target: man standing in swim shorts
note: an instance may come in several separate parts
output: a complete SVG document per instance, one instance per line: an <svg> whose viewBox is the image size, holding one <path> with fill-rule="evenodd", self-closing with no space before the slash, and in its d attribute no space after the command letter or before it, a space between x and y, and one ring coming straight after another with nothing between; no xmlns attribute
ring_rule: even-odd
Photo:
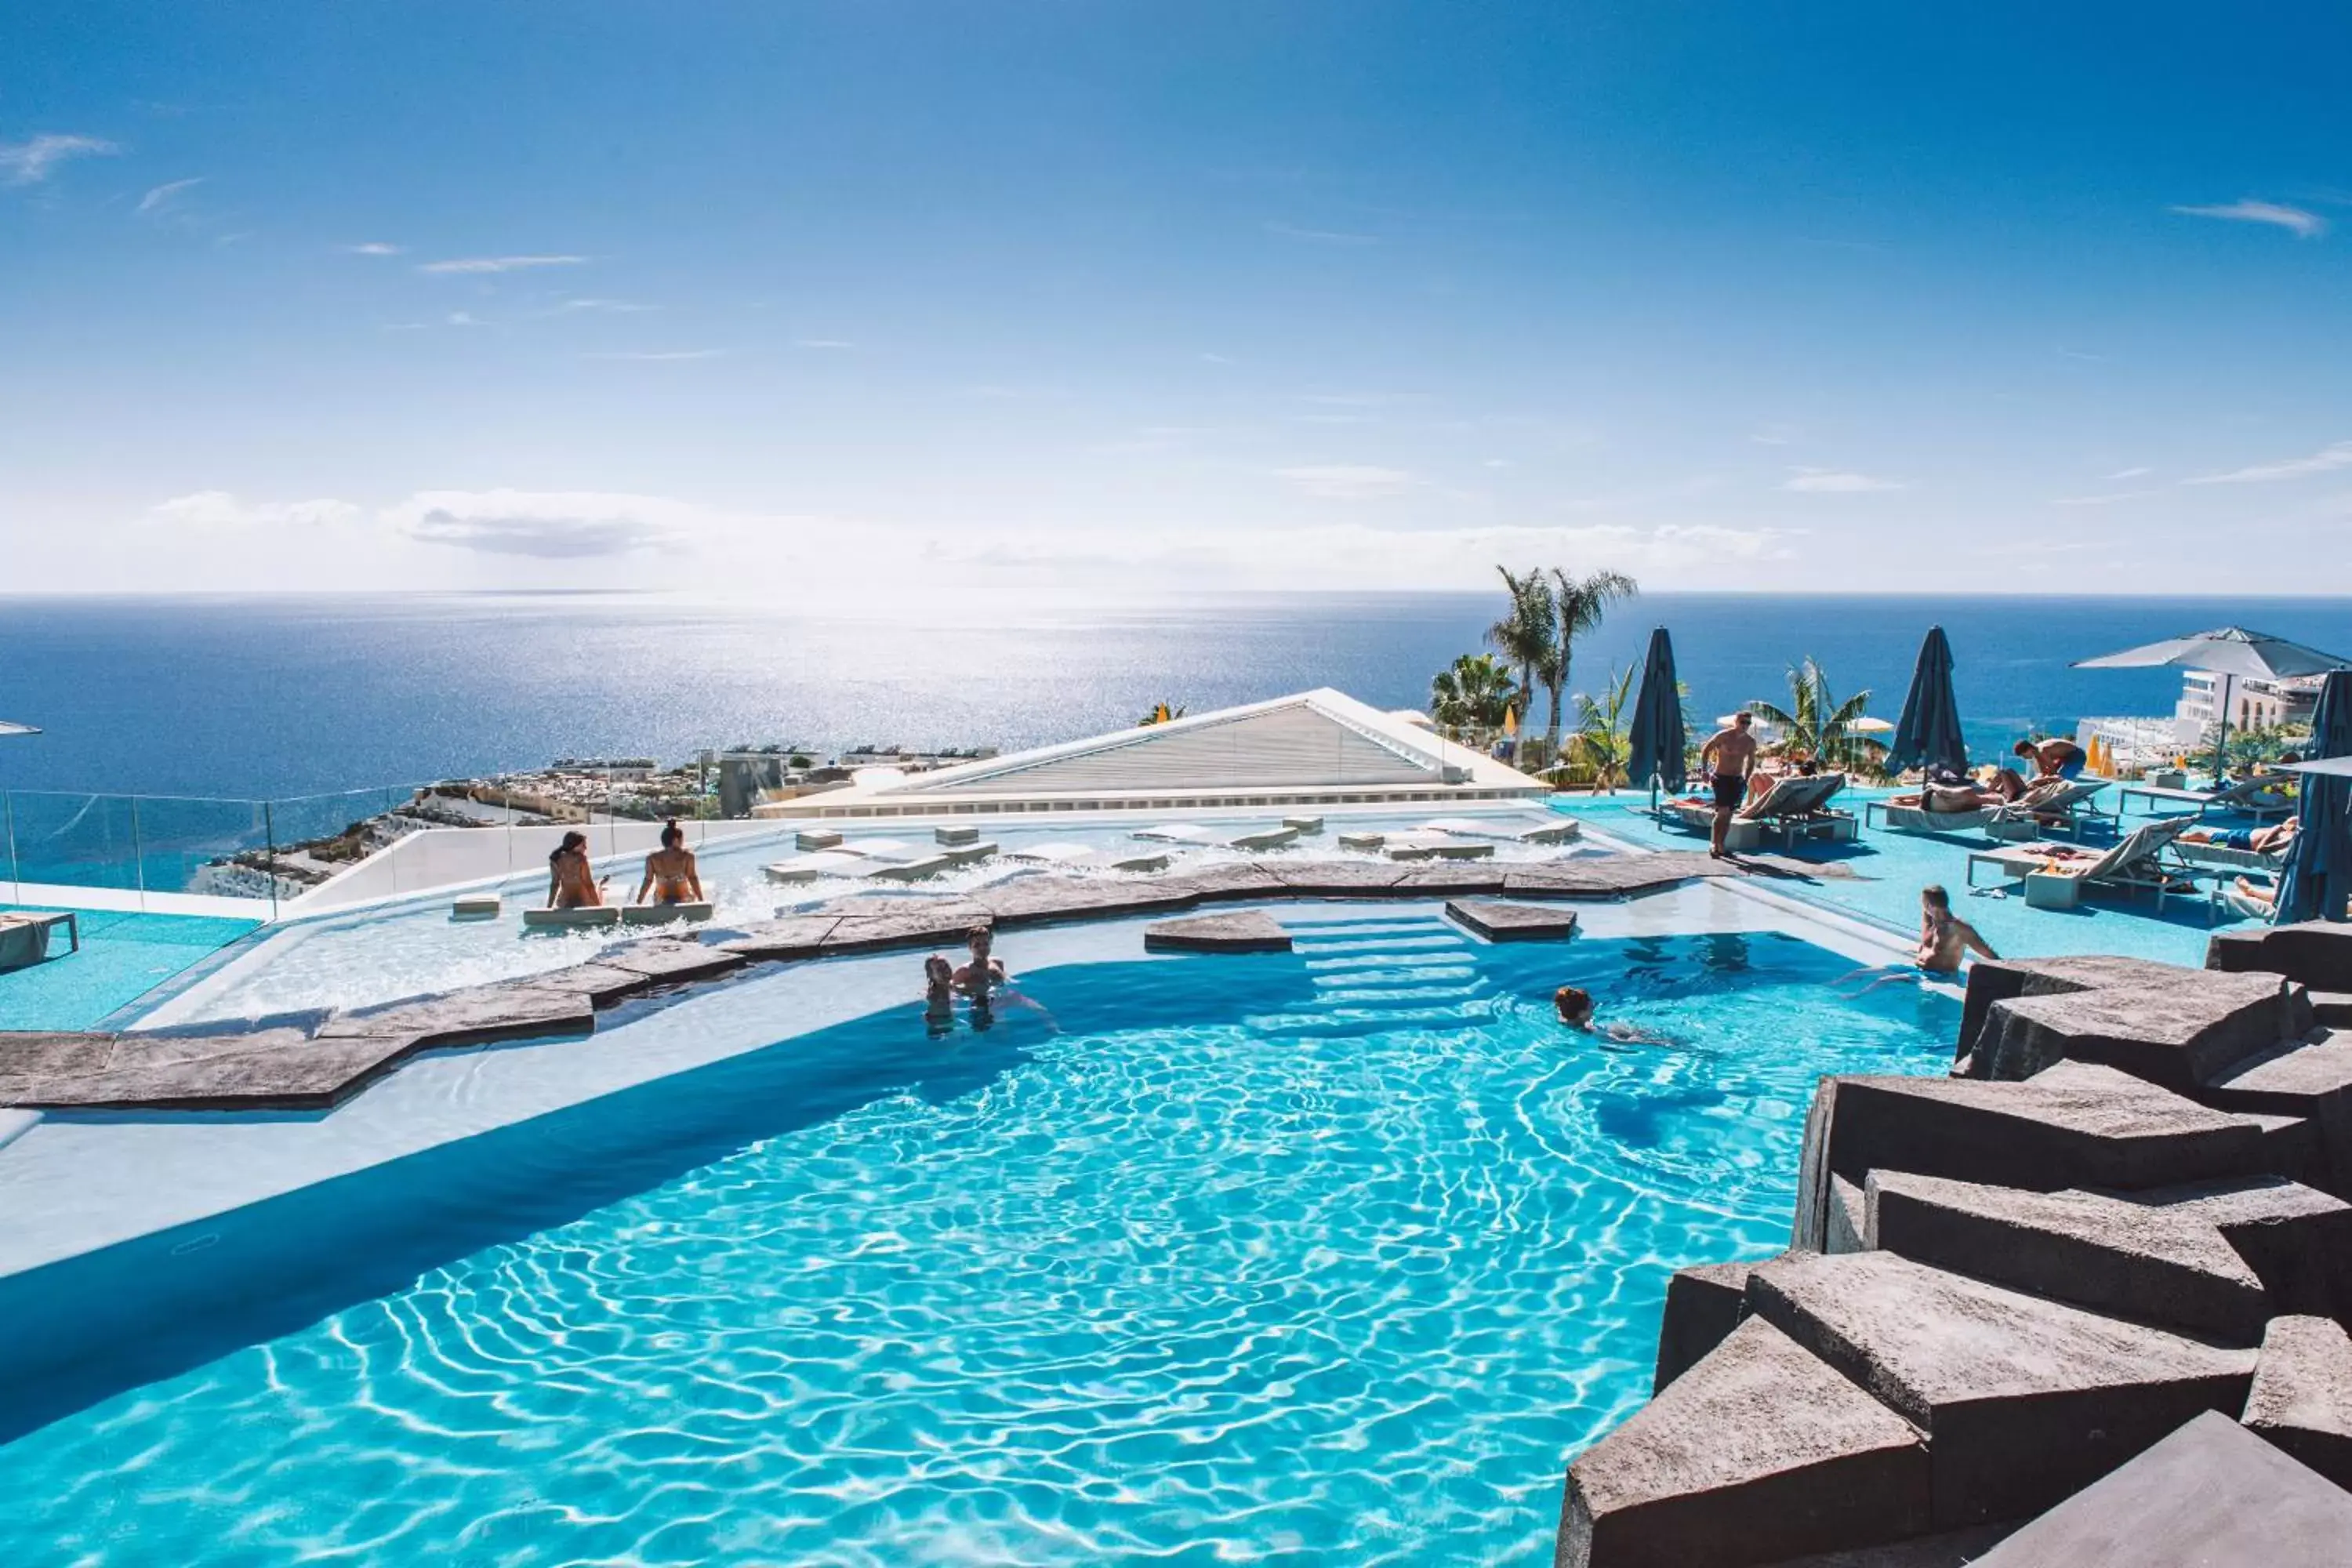
<svg viewBox="0 0 2352 1568"><path fill-rule="evenodd" d="M1744 710L1735 714L1730 727L1717 731L1701 747L1700 765L1712 776L1715 805L1709 854L1717 858L1725 857L1727 830L1746 795L1748 776L1753 768L1757 751L1750 713Z"/></svg>

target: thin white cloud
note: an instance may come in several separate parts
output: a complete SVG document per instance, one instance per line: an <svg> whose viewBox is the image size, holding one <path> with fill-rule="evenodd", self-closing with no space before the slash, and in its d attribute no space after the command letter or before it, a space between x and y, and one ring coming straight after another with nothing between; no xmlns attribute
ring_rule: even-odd
<svg viewBox="0 0 2352 1568"><path fill-rule="evenodd" d="M598 312L603 313L641 313L657 310L659 306L614 299L585 297L573 297L565 300L556 306L554 313Z"/></svg>
<svg viewBox="0 0 2352 1568"><path fill-rule="evenodd" d="M1232 365L1236 362L1228 356L1213 353L1202 352L1197 357L1201 363L1217 365Z"/></svg>
<svg viewBox="0 0 2352 1568"><path fill-rule="evenodd" d="M382 242L366 242L341 247L345 254L372 257L389 257L404 254L405 247Z"/></svg>
<svg viewBox="0 0 2352 1568"><path fill-rule="evenodd" d="M1787 491L1819 494L1849 494L1898 490L1906 488L1902 482L1876 478L1857 472L1800 466L1792 468L1790 477L1778 488Z"/></svg>
<svg viewBox="0 0 2352 1568"><path fill-rule="evenodd" d="M583 358L597 360L649 363L678 362L706 360L724 356L729 351L719 348L646 352L606 352L583 354Z"/></svg>
<svg viewBox="0 0 2352 1568"><path fill-rule="evenodd" d="M2124 480L2147 475L2154 471L2145 465L2121 468L2104 477L2109 480Z"/></svg>
<svg viewBox="0 0 2352 1568"><path fill-rule="evenodd" d="M147 215L168 207L179 195L205 182L205 176L196 176L159 184L146 191L134 208L135 215Z"/></svg>
<svg viewBox="0 0 2352 1568"><path fill-rule="evenodd" d="M1303 494L1318 500L1356 500L1387 499L1413 489L1420 482L1411 471L1384 467L1363 465L1309 465L1280 468L1276 474Z"/></svg>
<svg viewBox="0 0 2352 1568"><path fill-rule="evenodd" d="M2352 440L2336 442L2312 455L2299 458L2247 467L2229 471L2192 477L2179 481L2186 485L2265 482L2300 478L2352 467Z"/></svg>
<svg viewBox="0 0 2352 1568"><path fill-rule="evenodd" d="M482 492L457 491L420 492L378 515L391 529L414 540L487 554L552 560L613 556L659 548L692 523L694 508L665 498L597 492L535 492L500 489Z"/></svg>
<svg viewBox="0 0 2352 1568"><path fill-rule="evenodd" d="M459 310L448 313L445 318L445 325L463 328L487 326L489 322L467 311Z"/></svg>
<svg viewBox="0 0 2352 1568"><path fill-rule="evenodd" d="M234 529L284 524L317 526L350 523L362 516L362 510L353 503L331 498L245 505L228 491L208 490L173 498L151 509L151 516L163 522L192 528Z"/></svg>
<svg viewBox="0 0 2352 1568"><path fill-rule="evenodd" d="M1265 226L1266 232L1276 237L1315 244L1352 247L1372 246L1380 243L1378 237L1356 233L1299 226L1278 222L1267 222Z"/></svg>
<svg viewBox="0 0 2352 1568"><path fill-rule="evenodd" d="M584 265L590 258L576 255L518 255L509 256L455 258L421 264L417 270L426 274L447 275L497 274L535 268Z"/></svg>
<svg viewBox="0 0 2352 1568"><path fill-rule="evenodd" d="M2103 506L2145 499L2159 492L2147 489L2137 489L2116 492L2098 493L2067 497L2053 498L2049 504L2072 507Z"/></svg>
<svg viewBox="0 0 2352 1568"><path fill-rule="evenodd" d="M76 157L114 155L123 151L118 144L100 138L77 134L45 133L17 143L0 143L0 184L17 185L44 182L62 163Z"/></svg>
<svg viewBox="0 0 2352 1568"><path fill-rule="evenodd" d="M801 349L814 351L847 351L855 349L856 345L852 341L825 338L800 338L793 340L794 346Z"/></svg>
<svg viewBox="0 0 2352 1568"><path fill-rule="evenodd" d="M2303 238L2313 238L2326 231L2327 221L2318 215L2303 208L2246 197L2233 203L2216 205L2177 205L2168 209L2177 214L2228 221L2266 225L2284 228Z"/></svg>

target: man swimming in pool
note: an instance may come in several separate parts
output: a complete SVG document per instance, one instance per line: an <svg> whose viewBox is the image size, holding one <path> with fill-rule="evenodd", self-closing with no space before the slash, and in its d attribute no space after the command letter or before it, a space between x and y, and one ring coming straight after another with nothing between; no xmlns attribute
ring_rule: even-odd
<svg viewBox="0 0 2352 1568"><path fill-rule="evenodd" d="M1700 763L1711 775L1715 805L1709 856L1724 858L1727 834L1734 816L1746 799L1749 774L1754 767L1758 746L1752 729L1752 715L1744 710L1734 716L1731 725L1711 736L1700 750Z"/></svg>

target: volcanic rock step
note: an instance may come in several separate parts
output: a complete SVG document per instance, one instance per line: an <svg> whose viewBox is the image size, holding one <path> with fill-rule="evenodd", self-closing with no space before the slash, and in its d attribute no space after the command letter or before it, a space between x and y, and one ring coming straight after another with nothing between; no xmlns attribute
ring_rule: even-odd
<svg viewBox="0 0 2352 1568"><path fill-rule="evenodd" d="M2260 1568L2325 1568L2344 1563L2352 1545L2352 1499L2221 1415L2209 1413L2186 1423L2135 1459L2021 1529L1975 1562L1975 1568L2203 1568L2243 1564Z"/></svg>
<svg viewBox="0 0 2352 1568"><path fill-rule="evenodd" d="M2044 1190L2150 1188L2233 1176L2291 1173L2305 1154L2293 1136L2304 1124L2270 1122L2203 1106L2109 1068L2066 1061L2022 1083L1874 1076L1822 1079L1810 1117L1795 1242L1816 1249L1823 1245L1832 1174L1858 1185L1880 1169Z"/></svg>
<svg viewBox="0 0 2352 1568"><path fill-rule="evenodd" d="M2352 1205L2281 1178L2259 1178L2115 1196L2075 1191L2043 1194L1882 1170L1869 1175L1861 1246L2084 1307L2251 1346L2262 1338L2264 1323L2283 1306L2326 1310L2333 1304L2330 1283L2297 1263L2352 1254ZM2246 1236L2248 1256L2231 1242Z"/></svg>
<svg viewBox="0 0 2352 1568"><path fill-rule="evenodd" d="M2287 1454L2341 1487L2352 1490L2352 1340L2338 1321L2316 1316L2283 1316L2273 1320L2263 1341L2253 1384L2242 1418L2247 1426Z"/></svg>
<svg viewBox="0 0 2352 1568"><path fill-rule="evenodd" d="M1721 1343L1569 1468L1556 1568L1732 1568L1919 1535L1930 1528L1931 1462L1912 1426L1768 1322L1752 1318L1738 1324Z"/></svg>
<svg viewBox="0 0 2352 1568"><path fill-rule="evenodd" d="M2255 1352L2213 1346L1925 1267L1887 1252L1871 1252L1841 1257L1793 1255L1759 1267L1748 1280L1750 1311L1828 1363L1927 1434L1933 1526L1947 1528L2018 1517L2047 1508L2124 1462L2202 1410L2239 1411L2253 1377Z"/></svg>
<svg viewBox="0 0 2352 1568"><path fill-rule="evenodd" d="M1563 940L1574 936L1579 918L1573 910L1488 900L1453 900L1445 904L1446 916L1491 942Z"/></svg>
<svg viewBox="0 0 2352 1568"><path fill-rule="evenodd" d="M1294 946L1290 933L1270 915L1255 910L1194 917L1149 925L1143 932L1146 951L1228 953L1290 952Z"/></svg>

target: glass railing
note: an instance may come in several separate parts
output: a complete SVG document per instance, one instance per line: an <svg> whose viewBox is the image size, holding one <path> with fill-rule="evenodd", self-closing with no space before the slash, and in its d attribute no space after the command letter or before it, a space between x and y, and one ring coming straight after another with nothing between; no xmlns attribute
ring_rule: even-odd
<svg viewBox="0 0 2352 1568"><path fill-rule="evenodd" d="M17 905L71 900L73 893L95 889L120 895L120 907L151 910L171 907L173 894L240 900L268 915L340 879L353 901L542 870L549 852L565 831L582 831L596 858L643 853L653 847L659 818L591 811L492 784L398 786L271 799L232 799L20 790L0 792L0 898ZM716 797L685 797L659 804L686 825L690 842L699 847L719 812Z"/></svg>

